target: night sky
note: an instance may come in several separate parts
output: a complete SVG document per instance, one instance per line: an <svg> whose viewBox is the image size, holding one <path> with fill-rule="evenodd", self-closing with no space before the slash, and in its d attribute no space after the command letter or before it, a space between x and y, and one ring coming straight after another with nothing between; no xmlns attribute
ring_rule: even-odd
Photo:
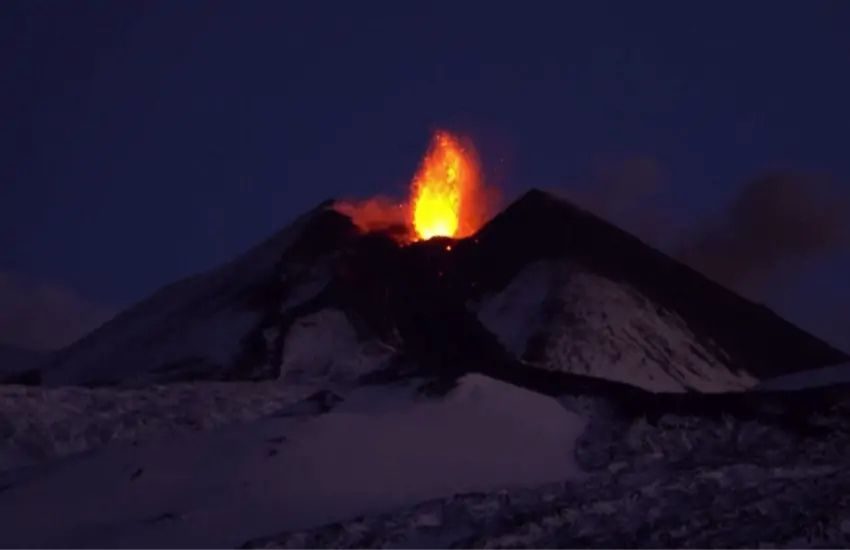
<svg viewBox="0 0 850 550"><path fill-rule="evenodd" d="M272 1L4 1L0 13L0 343L45 348L58 346L166 283L227 260L290 222L296 215L329 197L403 196L434 128L446 128L470 136L478 147L489 182L500 187L507 201L530 186L558 190L583 202L673 254L736 222L773 198L740 199L753 180L767 173L831 176L830 198L807 202L808 183L799 184L781 199L784 209L811 204L798 223L785 224L786 217L757 213L752 218L802 229L826 216L832 225L787 254L779 249L768 263L729 283L843 347L850 348L850 261L846 237L850 170L850 2L612 2L512 3L509 9L479 2L370 4Z"/></svg>

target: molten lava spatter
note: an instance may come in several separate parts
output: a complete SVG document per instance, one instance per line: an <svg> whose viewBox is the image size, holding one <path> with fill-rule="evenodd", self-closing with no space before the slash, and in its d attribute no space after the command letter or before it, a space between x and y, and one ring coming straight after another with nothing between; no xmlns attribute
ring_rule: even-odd
<svg viewBox="0 0 850 550"><path fill-rule="evenodd" d="M477 214L482 208L476 202L480 187L478 163L474 152L471 147L462 145L459 139L447 132L441 131L436 133L424 160L412 184L411 209L411 223L419 239L429 239L433 237L463 237L476 230L480 220Z"/></svg>

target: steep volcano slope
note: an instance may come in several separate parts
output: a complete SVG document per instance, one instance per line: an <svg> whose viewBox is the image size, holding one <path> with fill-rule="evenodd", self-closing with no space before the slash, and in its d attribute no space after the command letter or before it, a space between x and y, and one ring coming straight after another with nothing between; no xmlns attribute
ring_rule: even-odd
<svg viewBox="0 0 850 550"><path fill-rule="evenodd" d="M529 192L486 225L477 235L456 244L450 276L457 285L466 285L466 296L481 320L518 358L546 368L618 380L656 391L698 390L719 391L749 387L758 379L847 361L846 355L788 323L766 308L746 300L614 226L562 200L536 190Z"/></svg>
<svg viewBox="0 0 850 550"><path fill-rule="evenodd" d="M404 376L426 370L447 383L463 372L478 371L522 385L544 383L599 389L592 379L604 379L656 391L726 391L750 387L762 378L845 360L840 352L654 250L611 225L541 192L531 191L470 238L458 241L435 239L401 247L389 232L360 234L348 217L323 204L257 248L221 268L167 287L60 354L43 373L46 384L138 383L206 379L281 379L288 383L307 385L348 384L366 377Z"/></svg>
<svg viewBox="0 0 850 550"><path fill-rule="evenodd" d="M85 338L63 350L41 371L42 382L50 385L67 384L99 385L103 384L161 382L221 378L245 362L253 365L259 362L254 341L257 329L269 314L269 309L281 303L284 297L289 298L289 307L294 307L317 291L315 280L328 277L323 272L327 258L347 240L356 237L356 229L340 215L328 216L329 203L324 203L258 246L231 262L209 272L184 279L161 289L149 298L130 308Z"/></svg>

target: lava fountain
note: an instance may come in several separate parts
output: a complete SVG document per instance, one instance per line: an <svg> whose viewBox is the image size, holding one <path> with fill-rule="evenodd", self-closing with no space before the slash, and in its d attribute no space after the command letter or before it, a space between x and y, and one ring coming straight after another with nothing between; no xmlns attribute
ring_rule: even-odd
<svg viewBox="0 0 850 550"><path fill-rule="evenodd" d="M424 159L412 183L410 203L410 223L418 238L424 240L434 237L464 237L475 231L481 224L484 204L478 160L472 145L445 131L437 131L434 136Z"/></svg>
<svg viewBox="0 0 850 550"><path fill-rule="evenodd" d="M496 206L497 190L485 188L482 181L479 160L471 142L445 131L437 131L411 183L408 200L401 202L390 197L378 196L359 201L338 201L333 205L336 210L350 217L362 232L389 231L403 244L437 237L462 238L470 235L479 229L488 215Z"/></svg>

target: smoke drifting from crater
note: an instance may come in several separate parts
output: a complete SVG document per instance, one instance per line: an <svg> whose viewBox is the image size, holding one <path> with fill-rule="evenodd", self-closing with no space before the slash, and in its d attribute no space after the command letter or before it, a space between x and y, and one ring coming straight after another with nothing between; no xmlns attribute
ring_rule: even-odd
<svg viewBox="0 0 850 550"><path fill-rule="evenodd" d="M358 201L354 200L339 201L334 204L334 209L351 218L354 224L361 230L365 232L407 227L409 215L409 209L408 205L392 198L380 196L370 198Z"/></svg>
<svg viewBox="0 0 850 550"><path fill-rule="evenodd" d="M840 191L829 181L818 177L799 174L772 174L757 179L746 185L719 219L705 225L689 237L680 247L676 255L687 263L718 281L736 288L758 288L778 270L834 252L844 250L850 245L850 197Z"/></svg>

